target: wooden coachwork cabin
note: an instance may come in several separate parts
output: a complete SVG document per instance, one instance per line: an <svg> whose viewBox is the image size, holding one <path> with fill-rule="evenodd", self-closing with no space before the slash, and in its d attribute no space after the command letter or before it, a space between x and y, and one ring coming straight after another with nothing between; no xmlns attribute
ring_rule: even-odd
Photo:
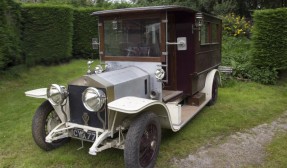
<svg viewBox="0 0 287 168"><path fill-rule="evenodd" d="M99 51L101 59L105 61L124 61L147 62L161 62L165 71L165 77L163 78L164 86L163 90L175 91L179 91L185 95L193 95L204 88L206 75L209 71L218 67L221 61L221 20L213 16L196 11L189 8L177 6L155 6L153 7L148 7L121 9L101 11L94 12L93 15L99 16L99 36L100 38Z"/></svg>

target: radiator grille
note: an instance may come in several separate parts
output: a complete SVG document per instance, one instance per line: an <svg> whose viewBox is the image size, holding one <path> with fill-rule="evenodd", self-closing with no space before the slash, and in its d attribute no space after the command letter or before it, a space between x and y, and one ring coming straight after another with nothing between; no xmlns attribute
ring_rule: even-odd
<svg viewBox="0 0 287 168"><path fill-rule="evenodd" d="M98 128L103 128L104 125L103 124L98 116L98 113L102 119L106 124L106 129L108 124L107 122L107 118L106 105L104 105L105 107L100 112L91 112L87 110L84 106L82 102L82 94L87 87L88 86L83 86L69 85L68 88L69 95L70 113L70 117L71 121L70 122L79 124L84 125L85 125L85 123L83 119L83 114L86 113L87 113L89 117L88 126L90 126ZM105 89L100 89L102 90L106 93Z"/></svg>

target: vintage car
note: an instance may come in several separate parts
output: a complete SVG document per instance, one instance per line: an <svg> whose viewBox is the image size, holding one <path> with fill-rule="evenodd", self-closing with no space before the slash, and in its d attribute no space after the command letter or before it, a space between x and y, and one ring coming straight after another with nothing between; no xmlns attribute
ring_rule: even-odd
<svg viewBox="0 0 287 168"><path fill-rule="evenodd" d="M175 132L180 130L189 121L203 108L207 105L212 105L216 102L220 77L217 69L221 61L221 20L213 16L196 11L189 8L177 6L156 6L152 7L145 7L97 11L93 13L91 17L98 17L99 40L92 38L92 46L99 49L100 65L93 65L93 61L88 61L87 73L64 86L57 84L52 84L48 87L25 92L26 96L47 99L36 111L32 123L32 131L34 140L39 147L45 150L51 150L62 145L71 138L93 142L88 153L94 155L108 148L115 148L124 149L125 166L133 168L140 167L153 167L159 152L162 128L170 129Z"/></svg>

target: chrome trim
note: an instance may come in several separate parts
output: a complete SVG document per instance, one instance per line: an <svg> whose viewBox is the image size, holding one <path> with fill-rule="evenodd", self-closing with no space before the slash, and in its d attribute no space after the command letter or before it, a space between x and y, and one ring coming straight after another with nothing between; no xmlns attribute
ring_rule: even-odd
<svg viewBox="0 0 287 168"><path fill-rule="evenodd" d="M65 104L65 99L67 98L68 94L68 93L64 86L61 86L57 84L51 84L49 88L48 86L47 93L47 97L50 103L55 106L58 105L63 105L64 102ZM61 101L58 103L56 102L51 98L50 91L53 86L59 93L61 97Z"/></svg>
<svg viewBox="0 0 287 168"><path fill-rule="evenodd" d="M97 89L93 87L88 87L82 94L82 100L84 107L88 110L92 112L96 112L100 111L103 106L104 105L106 101L106 97L105 93L101 90ZM96 104L96 108L94 109L88 105L86 101L89 99L86 99L86 94L87 96L88 91L92 91L96 96L92 98L94 98L99 99L99 103Z"/></svg>

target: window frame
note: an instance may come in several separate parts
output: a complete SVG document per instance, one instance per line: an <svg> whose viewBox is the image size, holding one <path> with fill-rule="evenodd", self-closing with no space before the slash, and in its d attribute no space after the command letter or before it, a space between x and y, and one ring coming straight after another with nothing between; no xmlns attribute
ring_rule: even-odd
<svg viewBox="0 0 287 168"><path fill-rule="evenodd" d="M199 31L200 35L200 44L201 46L210 45L215 45L220 43L219 40L219 25L221 24L214 22L208 21L204 21L204 25L207 25L207 29L205 29L209 32L204 32L206 36L207 34L207 39L204 44L202 41L202 32L201 30ZM213 41L213 37L214 37L212 33L213 33L213 30L212 29L214 25L216 29L215 34L216 32L216 42Z"/></svg>
<svg viewBox="0 0 287 168"><path fill-rule="evenodd" d="M165 20L165 13L151 13L153 14L147 13L144 14L136 13L133 15L126 15L128 14L117 15L103 16L99 18L99 24L100 48L99 54L101 59L105 61L123 61L144 62L164 62L166 58L164 54L166 49L165 45L166 39L166 35L165 31L166 23L162 21ZM160 55L156 57L144 56L111 56L105 55L105 49L104 42L105 44L104 37L104 21L107 20L111 20L115 19L115 17L120 19L123 18L126 20L139 19L159 19L160 23L160 41L161 39L160 48Z"/></svg>

